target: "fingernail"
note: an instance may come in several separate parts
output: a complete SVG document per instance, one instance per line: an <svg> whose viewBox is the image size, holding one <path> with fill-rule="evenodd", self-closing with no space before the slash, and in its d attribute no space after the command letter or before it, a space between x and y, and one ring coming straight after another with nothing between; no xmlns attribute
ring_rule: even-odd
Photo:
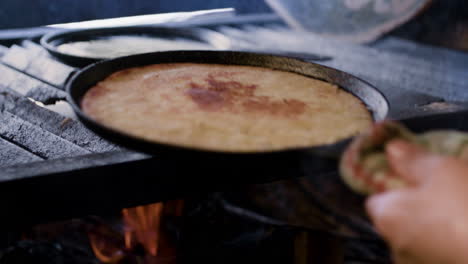
<svg viewBox="0 0 468 264"><path fill-rule="evenodd" d="M391 156L393 159L402 160L402 161L407 160L412 157L413 157L416 152L416 149L411 145L409 143L402 140L395 140L386 145L386 150L387 154Z"/></svg>

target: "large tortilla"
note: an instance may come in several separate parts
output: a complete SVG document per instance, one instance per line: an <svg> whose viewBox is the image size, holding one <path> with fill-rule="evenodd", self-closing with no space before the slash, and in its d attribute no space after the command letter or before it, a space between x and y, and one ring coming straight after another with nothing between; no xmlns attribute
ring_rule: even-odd
<svg viewBox="0 0 468 264"><path fill-rule="evenodd" d="M372 118L365 105L356 97L332 84L297 74L258 67L179 63L174 64L160 64L129 69L115 73L89 90L83 98L82 105L84 112L105 125L134 136L153 141L211 150L242 152L265 151L330 143L356 134L370 127Z"/></svg>

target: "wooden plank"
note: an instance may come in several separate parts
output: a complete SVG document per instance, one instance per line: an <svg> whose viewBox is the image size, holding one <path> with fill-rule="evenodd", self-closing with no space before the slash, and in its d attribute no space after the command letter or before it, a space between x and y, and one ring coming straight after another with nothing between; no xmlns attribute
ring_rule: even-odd
<svg viewBox="0 0 468 264"><path fill-rule="evenodd" d="M4 63L10 65L15 68L21 71L24 71L29 66L30 60L32 60L35 58L28 58L28 54L25 51L25 49L17 45L13 45L4 55L1 60Z"/></svg>
<svg viewBox="0 0 468 264"><path fill-rule="evenodd" d="M2 64L0 64L0 72L2 77L0 79L0 85L7 86L14 81L17 76L18 71L12 69ZM21 88L21 90L16 91L22 94L26 91L24 90L28 91L24 88Z"/></svg>
<svg viewBox="0 0 468 264"><path fill-rule="evenodd" d="M17 166L0 169L0 204L7 214L0 221L3 225L7 223L16 225L23 224L28 225L51 221L107 212L124 208L171 199L180 198L183 194L199 192L209 188L207 183L194 187L195 180L187 184L181 184L183 179L178 179L178 172L189 173L188 169L170 163L166 166L164 161L149 159L141 161L142 154L116 153L99 154L32 163L27 166ZM171 168L174 175L170 173ZM159 176L155 176L155 171Z"/></svg>
<svg viewBox="0 0 468 264"><path fill-rule="evenodd" d="M0 102L3 101L3 108L18 117L53 134L68 141L92 152L105 152L120 149L116 146L99 137L84 127L80 122L63 116L47 109L40 107L34 103L11 90L0 86Z"/></svg>
<svg viewBox="0 0 468 264"><path fill-rule="evenodd" d="M8 48L4 46L0 45L0 56L4 56L2 55L5 54L8 50Z"/></svg>
<svg viewBox="0 0 468 264"><path fill-rule="evenodd" d="M10 166L29 163L31 162L42 161L43 159L31 153L26 150L19 147L1 138L0 139L0 168Z"/></svg>
<svg viewBox="0 0 468 264"><path fill-rule="evenodd" d="M27 122L7 111L3 110L0 114L0 136L9 141L14 143L19 146L44 159L50 159L68 157L89 154L89 151L74 144L39 127Z"/></svg>
<svg viewBox="0 0 468 264"><path fill-rule="evenodd" d="M30 40L26 40L28 39L21 41L21 46L32 51L33 51L39 55L42 55L47 54L47 50L45 49L40 45Z"/></svg>
<svg viewBox="0 0 468 264"><path fill-rule="evenodd" d="M36 79L30 77L18 71L4 65L0 64L0 74L3 78L0 78L0 85L2 85L10 88L22 95L43 103L48 104L58 100L65 100L66 96L65 92L49 85Z"/></svg>
<svg viewBox="0 0 468 264"><path fill-rule="evenodd" d="M41 46L34 43L30 41L27 41L22 44L26 44L26 48L31 57L37 58L31 62L26 70L27 73L40 79L59 87L63 88L67 80L70 76L76 69L60 62L51 57L47 51Z"/></svg>
<svg viewBox="0 0 468 264"><path fill-rule="evenodd" d="M70 171L76 171L94 168L94 167L109 166L119 164L151 159L151 156L137 152L127 151L116 151L114 152L110 152L73 157L69 157L41 162L35 162L26 167L22 166L10 166L1 171L0 172L0 181L6 181L19 180L43 176L43 175L60 174L65 174Z"/></svg>
<svg viewBox="0 0 468 264"><path fill-rule="evenodd" d="M34 89L29 90L25 95L25 97L28 97L40 102L41 102L46 105L51 104L57 101L62 100L66 100L66 93L63 91L50 86L45 84L43 84L38 87ZM17 87L14 85L10 85L10 87Z"/></svg>
<svg viewBox="0 0 468 264"><path fill-rule="evenodd" d="M260 161L262 166L238 166L234 164L228 169L223 169L215 163L217 159L204 162L197 160L163 156L149 157L145 155L113 152L29 164L27 168L16 167L0 170L0 207L9 213L9 219L21 219L34 222L37 218L60 217L73 217L124 208L182 197L187 197L197 193L212 192L240 185L267 182L279 176L283 177L295 175L296 166L287 173L283 170L271 170L271 166L266 166L267 160ZM114 155L120 155L123 162L112 162ZM125 162L129 159L136 158L136 161ZM53 219L39 219L47 222ZM220 178L220 170L224 172ZM257 160L253 162L258 165Z"/></svg>
<svg viewBox="0 0 468 264"><path fill-rule="evenodd" d="M40 86L40 82L29 77L23 74L4 65L0 64L0 71L2 75L2 77L0 80L0 84L4 85L5 86L9 86L13 83L17 83L15 90L19 93L23 95L27 94L28 90L34 89Z"/></svg>
<svg viewBox="0 0 468 264"><path fill-rule="evenodd" d="M56 87L63 89L63 86L68 78L73 73L75 69L52 59L51 57L43 52L36 49L28 49L15 45L14 44L2 58L2 62L18 70L26 73L31 76Z"/></svg>
<svg viewBox="0 0 468 264"><path fill-rule="evenodd" d="M70 104L66 101L58 101L53 104L45 105L44 105L39 102L34 101L30 99L32 101L37 105L38 105L43 108L47 109L53 112L57 113L61 116L74 120L78 120L78 118L76 114Z"/></svg>

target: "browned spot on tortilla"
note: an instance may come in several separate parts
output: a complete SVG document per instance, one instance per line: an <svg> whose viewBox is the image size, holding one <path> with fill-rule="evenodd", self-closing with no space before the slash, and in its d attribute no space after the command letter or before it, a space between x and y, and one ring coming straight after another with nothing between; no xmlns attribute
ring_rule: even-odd
<svg viewBox="0 0 468 264"><path fill-rule="evenodd" d="M217 110L221 108L225 104L226 100L221 92L203 88L203 87L195 83L191 83L191 87L187 93L196 104L201 108L205 110Z"/></svg>
<svg viewBox="0 0 468 264"><path fill-rule="evenodd" d="M82 108L86 111L90 107L93 105L93 101L102 96L106 94L107 90L107 88L99 83L94 87L92 88L87 92L85 97L83 97L81 104Z"/></svg>
<svg viewBox="0 0 468 264"><path fill-rule="evenodd" d="M276 100L266 96L256 96L255 91L258 85L250 84L245 84L232 80L226 81L217 79L214 75L209 75L205 80L206 84L190 83L190 88L186 93L201 109L208 111L216 111L223 110L235 112L239 109L243 112L252 112L275 115L286 117L292 117L304 113L306 106L305 102L295 99L290 99ZM228 76L223 74L223 77Z"/></svg>

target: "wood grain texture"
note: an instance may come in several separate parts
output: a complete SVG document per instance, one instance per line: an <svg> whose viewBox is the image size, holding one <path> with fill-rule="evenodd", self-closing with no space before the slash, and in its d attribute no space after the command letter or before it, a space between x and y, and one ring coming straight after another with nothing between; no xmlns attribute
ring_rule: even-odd
<svg viewBox="0 0 468 264"><path fill-rule="evenodd" d="M0 137L0 167L14 166L20 164L26 164L31 162L42 161L43 159L18 146L11 143L7 141Z"/></svg>
<svg viewBox="0 0 468 264"><path fill-rule="evenodd" d="M0 56L4 56L2 55L8 51L8 48L2 45L0 45Z"/></svg>
<svg viewBox="0 0 468 264"><path fill-rule="evenodd" d="M25 121L9 112L4 109L0 114L0 121L2 125L0 128L0 136L7 140L16 144L38 156L45 159L50 159L68 157L89 154L89 151L61 138L26 121Z"/></svg>
<svg viewBox="0 0 468 264"><path fill-rule="evenodd" d="M18 70L23 71L29 66L30 60L27 53L25 49L17 45L13 45L13 46L8 49L8 50L1 59L2 62L6 64L10 65Z"/></svg>
<svg viewBox="0 0 468 264"><path fill-rule="evenodd" d="M62 90L56 88L22 73L7 66L0 64L0 71L2 78L0 78L0 84L13 90L26 97L29 97L37 101L47 104L51 103L58 100L65 100L67 94Z"/></svg>
<svg viewBox="0 0 468 264"><path fill-rule="evenodd" d="M66 81L75 69L71 67L56 61L40 48L25 48L20 46L14 45L6 53L1 60L4 63L10 66L31 76L58 88L62 89Z"/></svg>
<svg viewBox="0 0 468 264"><path fill-rule="evenodd" d="M17 165L5 167L0 173L0 181L18 180L25 179L31 179L43 175L66 174L67 172L84 170L96 168L103 166L111 166L124 163L129 163L137 161L150 159L150 156L144 154L128 151L114 151L116 152L97 153L89 154L76 157L68 157L57 159L31 163L26 167L22 165Z"/></svg>
<svg viewBox="0 0 468 264"><path fill-rule="evenodd" d="M73 144L92 152L105 152L119 149L118 147L97 136L86 128L81 123L39 106L10 89L0 86L0 100L3 100L3 108L19 118L43 129Z"/></svg>

